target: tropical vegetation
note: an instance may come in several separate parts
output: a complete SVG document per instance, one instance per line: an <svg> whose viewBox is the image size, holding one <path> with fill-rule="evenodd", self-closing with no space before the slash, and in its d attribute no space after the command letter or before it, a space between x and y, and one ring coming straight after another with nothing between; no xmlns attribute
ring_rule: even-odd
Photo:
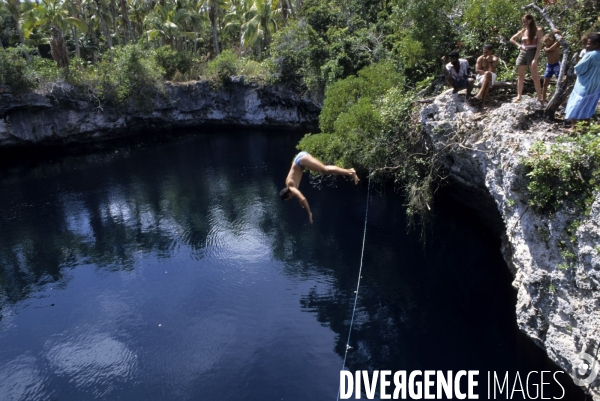
<svg viewBox="0 0 600 401"><path fill-rule="evenodd" d="M440 73L442 56L457 48L465 56L475 56L481 52L483 44L490 43L502 60L498 71L501 78L515 77L514 60L518 52L507 40L521 27L520 18L525 12L522 8L534 0L96 0L0 0L0 85L8 85L16 92L30 90L48 82L65 81L98 101L100 108L126 104L144 105L155 94L160 95L165 80L178 81L208 79L218 85L227 83L231 75L244 75L255 82L285 85L314 99L323 105L320 121L321 132L306 136L298 146L314 153L324 160L373 172L378 176L395 178L408 193L409 210L419 215L430 210L438 169L436 156L428 152L413 118L413 100L416 93ZM594 0L558 0L550 4L537 0L536 4L544 8L575 52L581 48L580 37L589 30L598 30L600 5ZM534 202L542 209L558 201L540 193ZM539 14L532 12L539 25L550 31Z"/></svg>

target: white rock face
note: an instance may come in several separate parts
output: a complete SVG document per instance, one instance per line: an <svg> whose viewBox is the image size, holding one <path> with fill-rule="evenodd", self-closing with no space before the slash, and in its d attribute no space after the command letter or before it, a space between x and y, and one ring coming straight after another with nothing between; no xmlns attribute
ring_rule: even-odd
<svg viewBox="0 0 600 401"><path fill-rule="evenodd" d="M65 83L49 84L37 93L29 93L18 96L5 92L0 92L0 147L6 146L55 142L77 142L104 137L124 136L136 132L192 126L196 127L222 125L316 129L320 107L307 97L303 97L283 88L244 83L243 77L233 77L232 82L216 90L207 82L196 81L179 84L167 83L165 96L158 96L152 100L149 110L132 105L116 108L101 104L98 100L77 93L76 89Z"/></svg>
<svg viewBox="0 0 600 401"><path fill-rule="evenodd" d="M524 98L520 104L506 103L496 109L480 113L464 103L448 90L420 110L421 121L436 147L449 155L449 168L455 183L477 190L485 190L490 194L504 223L502 253L514 276L513 286L518 290L516 310L518 326L541 347L545 349L550 358L574 378L586 379L590 373L576 374L573 369L581 364L580 351L595 356L599 348L600 331L600 195L596 196L590 215L586 216L564 208L552 216L542 216L534 212L527 206L525 177L519 161L536 141L552 142L563 133L559 125L541 121L531 115L540 107L534 99ZM566 263L561 253L561 241L571 242L564 230L575 221L581 221L574 244L575 261L568 269L559 269L558 265ZM600 378L595 378L589 390L595 400L600 400Z"/></svg>

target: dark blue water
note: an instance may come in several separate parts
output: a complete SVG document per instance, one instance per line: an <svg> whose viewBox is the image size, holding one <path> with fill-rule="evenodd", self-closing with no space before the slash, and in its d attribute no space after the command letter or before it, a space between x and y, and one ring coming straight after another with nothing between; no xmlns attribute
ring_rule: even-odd
<svg viewBox="0 0 600 401"><path fill-rule="evenodd" d="M336 398L360 259L367 189L365 180L357 187L342 178L316 189L306 175L301 187L313 209L315 225L309 225L304 211L293 202L282 202L277 195L287 173L299 135L286 133L224 132L157 141L149 140L35 162L4 165L0 178L0 400L332 400ZM347 366L352 370L480 370L480 399L486 399L486 372L511 373L557 369L537 347L517 330L514 313L515 297L510 275L500 255L498 240L462 208L448 203L436 211L436 223L424 248L416 232L407 232L401 197L375 186L369 212L362 284ZM565 379L566 399L583 400L583 394ZM546 396L561 395L560 386L548 386Z"/></svg>

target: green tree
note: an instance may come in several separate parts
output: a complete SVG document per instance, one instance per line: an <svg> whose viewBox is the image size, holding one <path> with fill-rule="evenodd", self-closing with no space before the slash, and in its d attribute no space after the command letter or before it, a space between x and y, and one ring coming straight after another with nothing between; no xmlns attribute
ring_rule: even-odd
<svg viewBox="0 0 600 401"><path fill-rule="evenodd" d="M66 3L59 0L42 0L42 2L23 15L24 21L23 25L27 36L33 28L40 26L44 27L49 31L51 52L54 59L59 67L68 67L69 63L69 57L63 32L71 26L77 27L85 31L86 26L81 20L71 17Z"/></svg>
<svg viewBox="0 0 600 401"><path fill-rule="evenodd" d="M277 27L275 19L277 11L277 0L254 0L251 7L244 15L244 22L241 27L242 32L241 37L242 44L245 46L257 46L259 57L262 51L270 43L272 34L276 31Z"/></svg>
<svg viewBox="0 0 600 401"><path fill-rule="evenodd" d="M12 17L15 24L15 29L18 35L21 45L25 47L25 39L24 34L20 26L21 16L21 12L22 12L20 0L5 0L1 3L8 10ZM23 53L27 61L30 61L30 57L27 51L24 48Z"/></svg>
<svg viewBox="0 0 600 401"><path fill-rule="evenodd" d="M144 23L150 28L146 33L150 39L161 38L161 44L164 43L162 39L166 39L166 43L177 48L178 39L180 36L189 34L189 32L185 32L184 25L187 19L189 21L190 17L188 11L182 8L177 8L175 4L169 3L165 5L156 4L154 11L147 16Z"/></svg>
<svg viewBox="0 0 600 401"><path fill-rule="evenodd" d="M221 13L223 9L225 9L227 4L225 0L205 0L205 4L212 31L213 46L214 50L214 55L217 56L220 54L218 35L218 31L219 19Z"/></svg>

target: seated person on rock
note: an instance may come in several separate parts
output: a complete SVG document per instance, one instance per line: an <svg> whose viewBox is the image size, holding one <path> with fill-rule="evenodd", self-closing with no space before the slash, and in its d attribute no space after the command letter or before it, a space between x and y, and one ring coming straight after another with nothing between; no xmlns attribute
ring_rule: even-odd
<svg viewBox="0 0 600 401"><path fill-rule="evenodd" d="M446 82L454 88L453 93L457 93L461 89L467 88L466 100L468 101L474 85L473 79L468 77L468 71L469 65L467 59L460 59L458 51L454 50L448 54L450 62L444 65L443 71L446 78ZM446 60L446 55L441 59L445 64Z"/></svg>
<svg viewBox="0 0 600 401"><path fill-rule="evenodd" d="M485 107L485 102L490 89L495 82L497 76L495 71L499 60L498 57L493 54L493 50L491 45L487 44L483 46L483 55L477 59L475 70L477 75L477 80L480 85L480 89L475 98L482 101L481 107Z"/></svg>
<svg viewBox="0 0 600 401"><path fill-rule="evenodd" d="M345 169L335 166L325 165L305 151L296 154L285 182L287 186L279 192L279 196L284 200L289 200L297 196L300 206L307 211L310 223L313 224L312 214L310 208L306 199L298 189L304 169L323 174L342 175L350 177L354 180L355 184L358 184L359 180L354 169Z"/></svg>

